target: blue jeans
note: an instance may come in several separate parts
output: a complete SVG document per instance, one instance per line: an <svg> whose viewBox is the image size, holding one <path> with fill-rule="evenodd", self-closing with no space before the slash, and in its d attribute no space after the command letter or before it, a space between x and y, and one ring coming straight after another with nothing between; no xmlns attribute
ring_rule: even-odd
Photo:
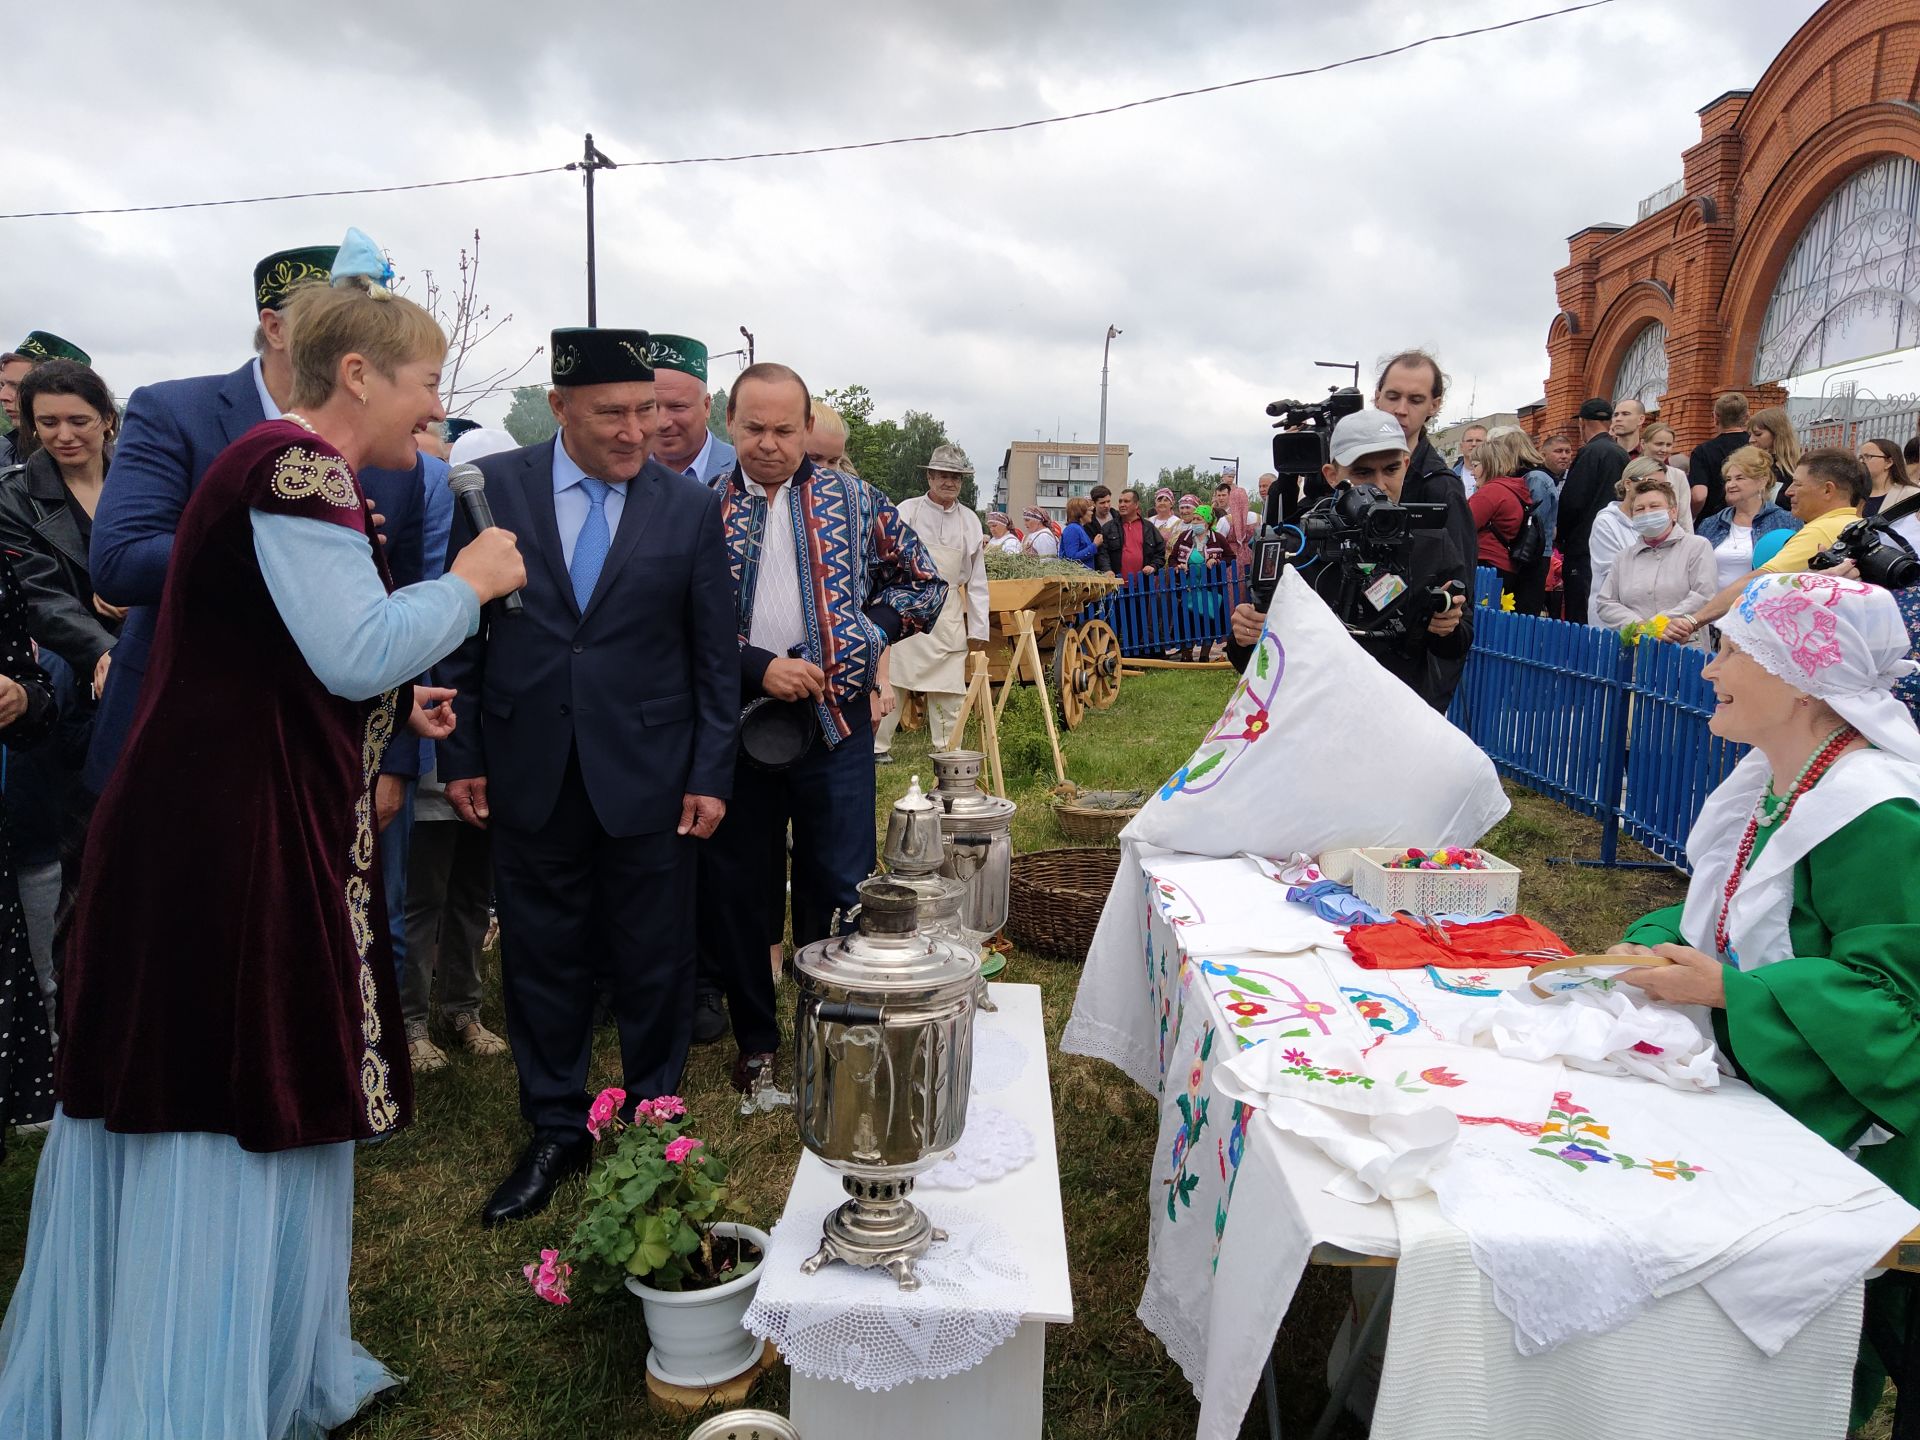
<svg viewBox="0 0 1920 1440"><path fill-rule="evenodd" d="M738 760L727 814L714 836L699 845L699 920L701 953L723 979L737 1044L746 1055L777 1051L780 1031L767 948L771 924L766 898L775 893L775 839L792 826L792 921L795 946L803 946L832 934L835 911L845 914L858 902L857 885L874 871L876 783L868 715L862 709L848 715L854 733L829 750L823 738L787 770L770 773Z"/></svg>
<svg viewBox="0 0 1920 1440"><path fill-rule="evenodd" d="M407 946L405 921L409 855L417 780L406 777L402 802L395 816L379 837L383 887L390 935L397 992L404 993Z"/></svg>

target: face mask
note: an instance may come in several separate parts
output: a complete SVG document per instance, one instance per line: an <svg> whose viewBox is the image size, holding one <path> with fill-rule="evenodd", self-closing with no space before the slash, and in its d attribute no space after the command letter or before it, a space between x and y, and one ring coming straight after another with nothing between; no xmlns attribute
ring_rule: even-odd
<svg viewBox="0 0 1920 1440"><path fill-rule="evenodd" d="M1656 512L1643 512L1629 517L1632 528L1642 537L1649 540L1657 539L1666 533L1674 523L1670 515L1663 511Z"/></svg>

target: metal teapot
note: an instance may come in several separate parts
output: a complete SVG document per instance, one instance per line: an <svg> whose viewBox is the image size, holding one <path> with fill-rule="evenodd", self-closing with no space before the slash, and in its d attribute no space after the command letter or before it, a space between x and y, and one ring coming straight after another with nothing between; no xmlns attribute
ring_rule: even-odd
<svg viewBox="0 0 1920 1440"><path fill-rule="evenodd" d="M908 793L890 809L882 857L889 870L906 875L930 874L938 870L944 857L945 847L940 809L921 789L918 774L911 778Z"/></svg>

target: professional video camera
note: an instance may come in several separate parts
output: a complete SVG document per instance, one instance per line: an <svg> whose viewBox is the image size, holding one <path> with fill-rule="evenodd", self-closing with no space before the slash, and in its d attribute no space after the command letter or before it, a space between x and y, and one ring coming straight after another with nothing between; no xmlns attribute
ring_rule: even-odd
<svg viewBox="0 0 1920 1440"><path fill-rule="evenodd" d="M1884 516L1855 521L1847 526L1828 549L1813 556L1808 563L1812 570L1827 570L1847 561L1853 562L1861 579L1890 590L1903 590L1920 581L1920 563L1907 541L1893 529Z"/></svg>
<svg viewBox="0 0 1920 1440"><path fill-rule="evenodd" d="M1391 642L1422 629L1461 592L1457 581L1416 591L1409 588L1410 556L1416 530L1445 528L1448 508L1443 504L1393 504L1374 488L1343 485L1304 512L1295 523L1271 521L1255 540L1250 590L1253 605L1263 611L1269 608L1282 571L1289 563L1300 569L1351 635L1366 642Z"/></svg>
<svg viewBox="0 0 1920 1440"><path fill-rule="evenodd" d="M1322 473L1329 459L1329 437L1338 420L1361 409L1365 402L1359 391L1353 387L1331 388L1326 398L1316 403L1281 398L1266 406L1266 414L1274 419L1277 432L1272 439L1273 467L1276 479L1266 500L1275 513L1267 518L1290 522L1332 492Z"/></svg>

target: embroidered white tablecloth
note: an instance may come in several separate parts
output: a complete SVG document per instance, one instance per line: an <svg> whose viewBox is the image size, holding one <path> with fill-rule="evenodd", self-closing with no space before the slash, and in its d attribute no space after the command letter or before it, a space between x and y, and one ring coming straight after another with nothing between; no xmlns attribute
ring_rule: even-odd
<svg viewBox="0 0 1920 1440"><path fill-rule="evenodd" d="M1761 1131L1776 1163L1789 1151L1826 1178L1828 1188L1809 1201L1835 1210L1848 1162L1735 1081L1709 1094L1683 1094L1643 1080L1579 1074L1453 1044L1465 1018L1523 980L1524 972L1362 971L1342 949L1318 946L1288 954L1193 954L1183 933L1232 927L1232 887L1245 885L1265 912L1272 883L1245 859L1200 862L1130 845L1120 870L1136 889L1117 884L1090 956L1062 1049L1112 1060L1162 1102L1151 1194L1149 1272L1138 1315L1181 1367L1202 1403L1200 1440L1232 1440L1314 1244L1326 1243L1367 1254L1399 1255L1401 1246L1391 1202L1357 1203L1327 1192L1370 1193L1323 1149L1283 1130L1285 1103L1268 1115L1228 1096L1215 1081L1219 1066L1257 1046L1276 1044L1299 1052L1280 1069L1315 1070L1331 1085L1354 1073L1397 1097L1370 1109L1399 1113L1441 1103L1458 1118L1458 1148L1484 1183L1489 1154L1510 1165L1533 1166L1534 1218L1555 1213L1537 1202L1564 1181L1647 1185L1680 1217L1697 1191L1702 1235L1715 1203L1706 1175L1685 1179L1693 1115L1732 1116ZM1631 1326L1657 1326L1706 1357L1752 1351L1755 1362L1725 1367L1746 1393L1775 1372L1782 1383L1805 1383L1796 1365L1772 1370L1727 1316L1730 1312L1772 1351L1807 1314L1769 1316L1729 1288L1724 1265L1686 1303L1673 1305L1674 1275L1649 1276L1649 1310ZM1874 1208L1879 1227L1913 1213L1883 1188L1800 1235L1832 1246L1833 1232L1861 1229L1858 1205ZM1490 1200L1485 1188L1436 1182L1442 1203L1475 1241ZM1779 1264L1796 1246L1795 1233L1757 1244L1752 1265ZM1566 1209L1566 1253L1592 1246L1579 1209ZM1570 1088L1590 1108L1604 1091L1609 1110L1556 1116L1560 1093ZM1370 1136L1338 1135L1330 1149L1358 1166ZM1512 1319L1497 1312L1475 1317L1480 1331L1515 1335ZM1551 1377L1552 1355L1531 1362L1516 1354L1516 1365L1539 1365L1543 1383L1583 1386L1586 1380ZM1389 1362L1412 1365L1417 1347L1399 1334ZM1826 1280L1857 1296L1857 1284L1831 1265ZM1361 1056L1358 1069L1315 1060L1322 1055ZM1397 1195L1387 1166L1363 1172ZM1698 1382L1706 1409L1716 1380L1709 1369ZM1635 1139L1634 1122L1645 1116L1648 1134Z"/></svg>

